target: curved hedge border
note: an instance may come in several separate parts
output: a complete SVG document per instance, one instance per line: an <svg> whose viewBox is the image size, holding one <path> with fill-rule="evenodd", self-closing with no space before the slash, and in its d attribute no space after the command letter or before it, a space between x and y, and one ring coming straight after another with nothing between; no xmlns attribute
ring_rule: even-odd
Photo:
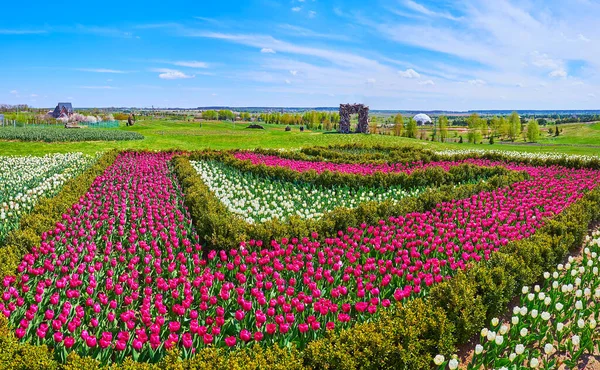
<svg viewBox="0 0 600 370"><path fill-rule="evenodd" d="M117 151L110 151L102 155L93 165L80 175L69 180L65 183L59 193L55 197L41 199L29 214L25 215L21 220L19 228L10 232L4 242L5 246L0 249L0 276L6 276L14 273L18 264L24 255L30 251L33 247L40 244L42 233L54 227L56 222L60 221L62 214L67 212L88 190L96 177L101 175L107 167L113 163L118 153Z"/></svg>
<svg viewBox="0 0 600 370"><path fill-rule="evenodd" d="M227 208L204 183L187 158L180 155L172 160L173 168L186 196L186 203L202 244L209 249L220 248L238 248L241 241L256 240L270 241L283 238L299 237L316 232L320 235L334 235L340 230L363 223L376 224L379 220L406 213L427 211L442 202L468 197L482 191L492 190L524 180L528 177L527 173L510 171L497 167L490 171L491 177L477 184L445 185L426 191L418 197L408 197L396 202L389 200L382 202L366 202L353 209L341 207L326 213L319 220L306 220L293 215L286 221L274 219L258 224L250 224L231 212ZM251 170L262 175L280 178L279 174L292 176L287 172L300 173L291 170L252 164L234 159L225 163L237 163L236 168ZM205 152L200 155L192 153L191 159L211 159L228 158L221 153ZM322 177L333 183L347 184L345 182L333 182L333 177L329 177L330 173ZM469 166L464 170L468 171L476 166ZM306 177L316 177L314 172ZM299 177L294 181L304 181Z"/></svg>
<svg viewBox="0 0 600 370"><path fill-rule="evenodd" d="M328 161L336 163L374 163L401 162L405 163L420 160L425 163L433 161L454 160L463 160L469 158L486 159L494 161L522 163L537 166L548 166L557 165L569 168L582 169L580 168L600 169L600 157L569 155L562 155L551 153L532 153L510 152L499 150L451 150L446 154L441 151L417 147L395 146L384 145L368 146L364 144L346 144L342 145L331 145L327 147L312 147L304 148L299 151L283 151L268 149L258 149L254 152L270 155L277 155L283 158L310 161ZM352 151L369 151L374 147L377 153L356 154Z"/></svg>
<svg viewBox="0 0 600 370"><path fill-rule="evenodd" d="M326 171L319 173L312 171L299 172L286 167L272 166L261 164L254 164L247 160L241 160L234 157L232 152L202 151L189 154L190 160L216 160L244 172L250 172L258 176L269 177L291 182L306 182L321 186L328 187L341 184L352 187L376 187L399 186L410 188L430 186L438 187L444 185L453 185L471 181L477 181L499 175L505 175L513 171L508 170L501 166L489 167L483 167L470 164L462 164L451 168L447 171L439 167L433 167L415 170L409 174L402 172L390 172L386 173L378 171L368 176L356 174ZM260 154L261 150L256 152Z"/></svg>

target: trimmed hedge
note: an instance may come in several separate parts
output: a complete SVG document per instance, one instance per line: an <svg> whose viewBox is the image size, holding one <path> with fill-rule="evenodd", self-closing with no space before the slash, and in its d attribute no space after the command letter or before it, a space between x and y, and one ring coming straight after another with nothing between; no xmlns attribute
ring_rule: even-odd
<svg viewBox="0 0 600 370"><path fill-rule="evenodd" d="M244 172L250 172L256 175L278 179L291 182L304 182L326 187L343 184L352 187L377 187L400 186L408 189L417 187L451 185L459 184L472 181L477 181L499 175L504 175L513 172L500 166L492 167L483 167L470 164L462 164L451 168L447 171L439 167L432 167L416 170L409 174L402 172L393 172L385 173L378 171L368 176L356 174L326 171L319 173L312 171L299 172L286 167L272 166L261 164L256 165L247 160L240 160L234 157L232 152L223 152L207 150L191 153L189 158L194 161L205 160L216 160ZM283 155L273 153L269 155L278 155L283 158L298 159L291 155ZM263 152L268 154L268 151L257 151L257 153Z"/></svg>
<svg viewBox="0 0 600 370"><path fill-rule="evenodd" d="M527 173L508 171L499 167L493 169L488 173L493 176L477 184L451 185L443 185L437 188L429 189L418 197L406 197L397 202L389 200L381 202L366 202L353 209L341 207L326 213L319 220L307 220L294 216L285 221L273 219L263 223L250 224L231 212L227 208L204 183L187 158L180 156L172 160L173 168L186 196L185 203L189 210L202 244L209 249L223 248L227 249L239 247L240 242L253 239L267 241L306 236L316 231L319 235L334 235L340 230L363 223L376 224L379 220L412 212L423 212L433 208L440 203L454 199L465 198L482 191L487 191L510 185L528 178ZM227 161L238 164L237 168L251 169L266 176L285 177L287 172L277 168L260 165L253 165L246 161ZM204 159L228 158L217 152L204 152L200 154L191 154L191 159L206 158ZM345 183L340 176L338 180L322 180L334 183ZM471 169L475 166L468 166L465 170ZM307 175L313 178L315 173Z"/></svg>
<svg viewBox="0 0 600 370"><path fill-rule="evenodd" d="M345 144L343 145L333 145L326 147L315 147L302 149L298 152L284 152L272 150L256 150L264 154L277 155L286 158L313 161L326 160L337 163L343 163L354 162L358 163L409 162L420 160L425 163L433 161L452 160L462 160L470 158L488 159L493 161L522 163L537 166L548 166L557 165L562 167L579 169L583 168L600 169L600 157L593 157L587 156L587 160L582 159L586 156L560 156L554 157L550 153L545 157L546 153L524 153L522 158L518 158L503 151L490 150L483 153L476 153L470 152L462 154L457 153L450 156L441 155L432 150L418 147L394 146L379 145L375 146L368 146L364 144ZM375 149L376 153L371 153L371 148Z"/></svg>
<svg viewBox="0 0 600 370"><path fill-rule="evenodd" d="M32 211L21 219L19 228L8 234L4 242L5 246L0 249L0 276L12 275L25 254L29 253L33 247L40 244L42 233L52 229L61 219L62 214L67 212L88 190L96 177L100 176L108 166L112 164L118 154L117 150L104 153L93 165L80 175L67 181L56 196L42 199L36 204Z"/></svg>

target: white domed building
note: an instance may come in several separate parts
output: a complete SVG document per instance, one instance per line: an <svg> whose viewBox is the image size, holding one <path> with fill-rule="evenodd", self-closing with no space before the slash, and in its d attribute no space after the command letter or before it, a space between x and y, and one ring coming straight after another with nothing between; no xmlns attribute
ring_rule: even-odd
<svg viewBox="0 0 600 370"><path fill-rule="evenodd" d="M413 118L417 123L419 125L423 125L430 124L433 122L431 118L427 115L422 113L414 116Z"/></svg>

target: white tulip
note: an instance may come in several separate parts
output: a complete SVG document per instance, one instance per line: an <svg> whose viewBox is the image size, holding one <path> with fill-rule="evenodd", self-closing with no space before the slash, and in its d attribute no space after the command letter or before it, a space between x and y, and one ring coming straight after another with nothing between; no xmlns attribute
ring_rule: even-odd
<svg viewBox="0 0 600 370"><path fill-rule="evenodd" d="M519 355L523 354L525 349L523 345L521 344L517 344L515 348L515 351L517 355Z"/></svg>
<svg viewBox="0 0 600 370"><path fill-rule="evenodd" d="M547 343L546 345L545 343L544 350L545 354L549 355L549 354L553 353L554 349L553 345L549 343Z"/></svg>
<svg viewBox="0 0 600 370"><path fill-rule="evenodd" d="M439 366L443 364L445 360L445 357L443 355L439 354L435 356L434 360L434 364Z"/></svg>
<svg viewBox="0 0 600 370"><path fill-rule="evenodd" d="M522 328L520 331L520 335L523 337L527 336L528 332L528 329L526 328Z"/></svg>
<svg viewBox="0 0 600 370"><path fill-rule="evenodd" d="M580 337L577 335L573 335L571 339L574 346L575 346L579 345L580 341Z"/></svg>
<svg viewBox="0 0 600 370"><path fill-rule="evenodd" d="M529 366L532 368L537 368L539 365L539 360L536 358L532 358L529 363Z"/></svg>
<svg viewBox="0 0 600 370"><path fill-rule="evenodd" d="M448 364L449 369L453 370L458 368L458 360L453 358L453 359L450 360Z"/></svg>
<svg viewBox="0 0 600 370"><path fill-rule="evenodd" d="M483 347L481 344L477 344L475 347L475 354L479 355L480 354L482 353L484 348Z"/></svg>
<svg viewBox="0 0 600 370"><path fill-rule="evenodd" d="M541 317L544 321L548 321L550 319L551 315L549 312L544 311L543 313L542 311Z"/></svg>
<svg viewBox="0 0 600 370"><path fill-rule="evenodd" d="M493 326L497 326L499 322L499 319L497 318L493 318L491 321L491 322Z"/></svg>

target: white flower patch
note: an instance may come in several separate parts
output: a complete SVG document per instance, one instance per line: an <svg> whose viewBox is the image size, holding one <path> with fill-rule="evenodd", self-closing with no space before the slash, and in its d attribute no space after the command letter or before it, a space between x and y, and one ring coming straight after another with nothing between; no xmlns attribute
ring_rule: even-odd
<svg viewBox="0 0 600 370"><path fill-rule="evenodd" d="M196 170L210 190L223 202L231 212L240 216L250 223L259 223L274 219L284 220L293 215L298 216L303 219L318 219L325 213L338 207L355 208L361 203L370 201L399 200L408 196L417 196L423 192L425 188L406 190L397 185L387 188L378 188L337 186L332 188L317 186L307 183L295 183L262 177L249 173L245 173L216 161L191 161L192 165Z"/></svg>
<svg viewBox="0 0 600 370"><path fill-rule="evenodd" d="M31 211L41 197L47 197L55 195L66 181L81 173L91 165L98 158L78 153L70 153L66 154L50 154L42 157L26 156L18 156L0 157L0 243L9 232L18 227L21 216Z"/></svg>
<svg viewBox="0 0 600 370"><path fill-rule="evenodd" d="M581 260L569 257L567 265L558 264L557 271L544 273L545 280L541 286L523 287L519 306L514 307L511 320L503 323L496 319L492 319L490 327L482 329L480 343L476 345L472 359L466 368L473 369L485 368L496 369L505 366L512 368L580 368L582 355L595 355L596 349L600 343L600 332L597 328L597 323L600 316L598 305L600 294L600 279L593 269L600 266L598 255L600 251L600 231L594 231L591 237L586 237L586 243ZM450 364L439 360L439 356L432 360L442 368L452 368ZM497 340L496 330L504 333L502 340ZM532 289L538 294L531 294Z"/></svg>

